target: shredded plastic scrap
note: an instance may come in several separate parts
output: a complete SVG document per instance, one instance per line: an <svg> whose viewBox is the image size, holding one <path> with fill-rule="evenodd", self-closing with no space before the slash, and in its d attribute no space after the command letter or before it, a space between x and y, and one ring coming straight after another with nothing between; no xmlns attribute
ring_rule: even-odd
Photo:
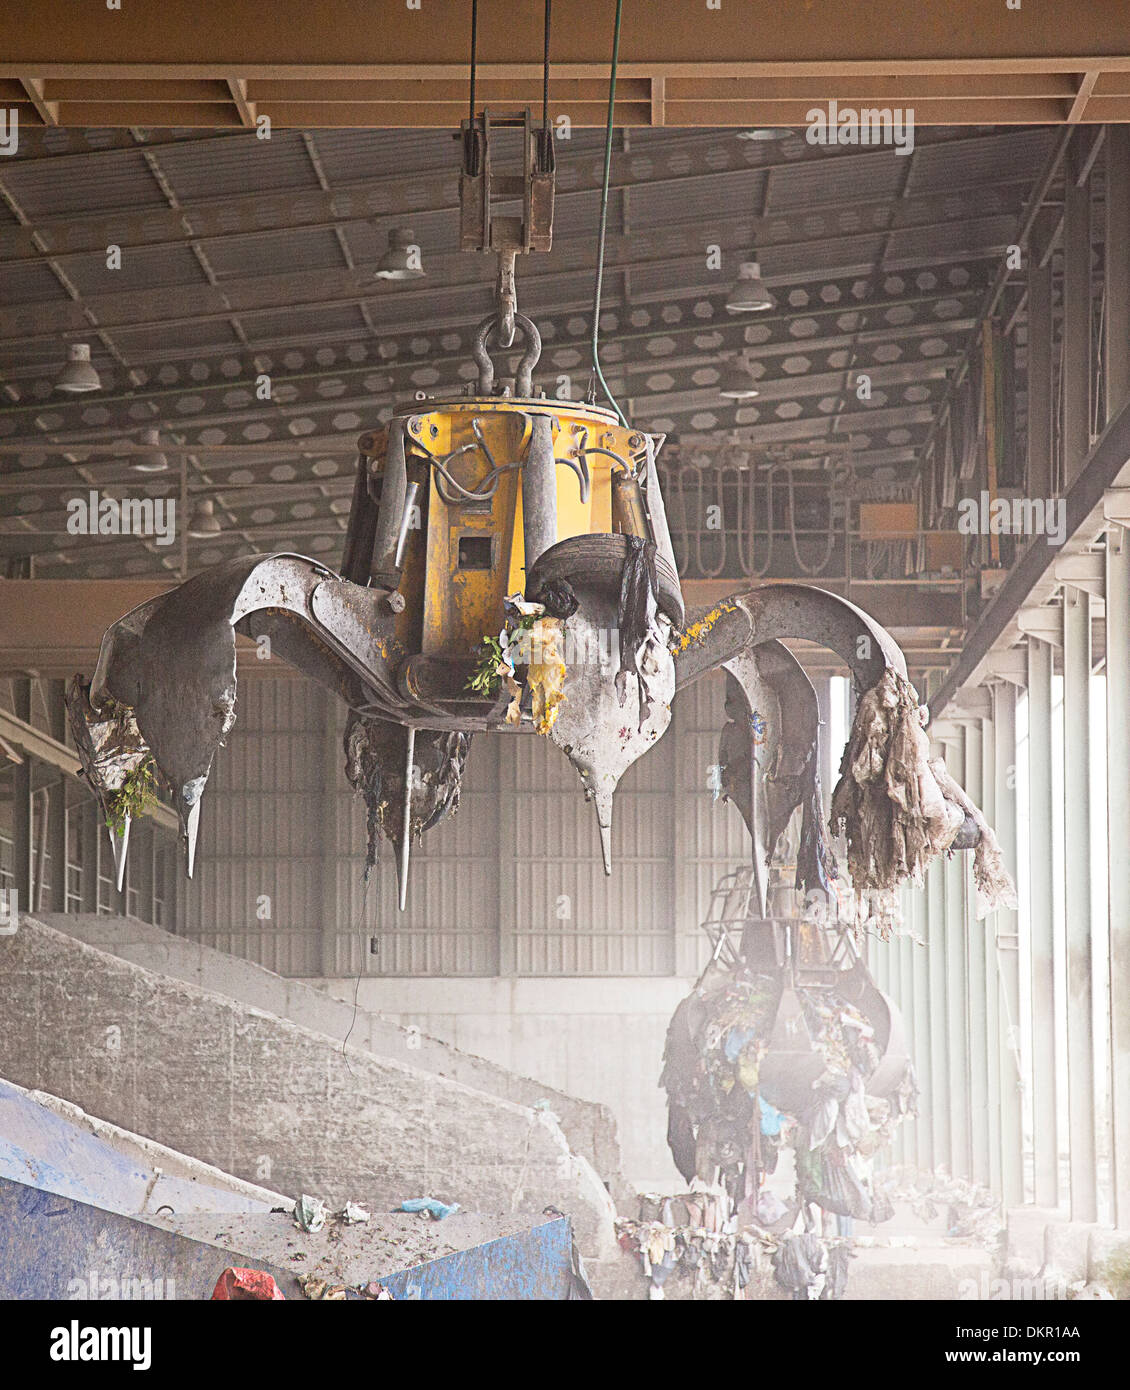
<svg viewBox="0 0 1130 1390"><path fill-rule="evenodd" d="M965 795L955 796L952 778L939 779L936 764L931 764L925 725L928 714L912 684L897 671L889 667L876 685L861 699L841 767L841 776L832 799L831 827L834 833L843 833L847 840L849 869L856 896L872 895L878 899L880 935L888 936L897 912L893 891L907 878L920 885L930 860L950 847L972 806ZM981 853L986 886L1000 882L999 850L993 864L991 842Z"/></svg>

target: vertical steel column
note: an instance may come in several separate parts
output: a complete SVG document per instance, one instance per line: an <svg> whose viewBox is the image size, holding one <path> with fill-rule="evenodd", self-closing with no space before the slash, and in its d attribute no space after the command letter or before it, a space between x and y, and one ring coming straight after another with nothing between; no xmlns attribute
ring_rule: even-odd
<svg viewBox="0 0 1130 1390"><path fill-rule="evenodd" d="M1056 1031L1054 964L1052 727L1053 647L1048 643L1028 635L1029 847L1029 911L1032 1029L1032 1109L1035 1197L1036 1206L1055 1208L1059 1200L1058 1181Z"/></svg>
<svg viewBox="0 0 1130 1390"><path fill-rule="evenodd" d="M1106 402L1106 421L1110 421L1130 398L1130 255L1130 127L1120 124L1108 124L1105 129L1106 173L1105 302L1104 318Z"/></svg>
<svg viewBox="0 0 1130 1390"><path fill-rule="evenodd" d="M999 1027L1000 1045L1000 1110L1001 1122L1002 1198L1007 1208L1024 1201L1021 1095L1022 1076L1019 1061L1019 961L1016 911L998 908L995 913L998 963L1001 978ZM1017 817L1015 783L1016 733L1016 689L1008 681L996 683L993 694L995 745L995 827L1006 868L1015 875L1017 858Z"/></svg>
<svg viewBox="0 0 1130 1390"><path fill-rule="evenodd" d="M919 1116L916 1122L916 1161L921 1168L932 1168L937 1162L933 1116L933 1042L930 1023L929 951L926 946L914 945L913 950L914 984L913 993L913 1009L915 1049L914 1061L919 1085ZM915 889L915 912L916 934L924 942L928 940L930 930L927 893Z"/></svg>
<svg viewBox="0 0 1130 1390"><path fill-rule="evenodd" d="M1130 844L1130 654L1130 536L1124 520L1108 530L1106 550L1106 723L1110 1012L1112 1096L1111 1101L1113 1220L1120 1229L1130 1230L1130 951L1130 881L1123 849ZM1130 398L1130 197L1130 127L1111 124L1105 129L1106 151L1105 339L1106 417L1109 422Z"/></svg>
<svg viewBox="0 0 1130 1390"><path fill-rule="evenodd" d="M1106 645L1107 763L1108 871L1112 1092L1112 1167L1115 1225L1130 1231L1130 879L1125 852L1130 843L1130 617L1130 530L1116 525L1107 532L1106 565Z"/></svg>
<svg viewBox="0 0 1130 1390"><path fill-rule="evenodd" d="M100 811L96 799L91 795L81 805L81 911L94 914L98 908L101 835L102 831Z"/></svg>
<svg viewBox="0 0 1130 1390"><path fill-rule="evenodd" d="M860 950L864 963L877 987L881 992L885 989L882 970L881 957L885 949L885 943L867 933L860 943Z"/></svg>
<svg viewBox="0 0 1130 1390"><path fill-rule="evenodd" d="M967 1011L968 1004L966 898L965 882L966 864L964 855L955 855L944 860L943 885L945 924L946 1021L949 1086L947 1099L951 1134L950 1170L954 1175L969 1176L971 1166L969 1026ZM960 783L963 774L960 729L956 729L957 737L944 740L945 759L948 772Z"/></svg>
<svg viewBox="0 0 1130 1390"><path fill-rule="evenodd" d="M1076 132L1064 161L1065 199L1063 244L1064 263L1063 378L1063 445L1064 491L1074 481L1090 449L1092 331L1091 326L1091 193L1089 179L1080 184L1081 163L1081 132Z"/></svg>
<svg viewBox="0 0 1130 1390"><path fill-rule="evenodd" d="M986 959L986 1016L989 1185L994 1192L1003 1193L1003 1153L1001 1131L1001 1089L1002 1063L1000 1017L1001 982L996 934L996 922L994 913L983 924ZM995 726L991 717L982 720L982 765L983 811L990 825L996 825L996 745ZM994 707L990 695L990 711Z"/></svg>
<svg viewBox="0 0 1130 1390"><path fill-rule="evenodd" d="M32 760L25 751L20 762L12 770L13 876L13 885L17 898L19 913L32 912L33 863ZM31 722L31 681L20 676L12 681L14 714L26 723Z"/></svg>
<svg viewBox="0 0 1130 1390"><path fill-rule="evenodd" d="M1090 593L1070 585L1064 588L1064 786L1065 808L1065 911L1067 954L1067 1077L1070 1147L1070 1190L1072 1219L1088 1222L1097 1220L1097 1180L1091 931L1090 724L1090 689L1092 658ZM1130 776L1130 769L1122 768L1121 777Z"/></svg>
<svg viewBox="0 0 1130 1390"><path fill-rule="evenodd" d="M1046 210L1038 215L1029 243L1027 318L1028 322L1027 395L1028 437L1027 493L1030 497L1052 497L1053 407L1054 398L1052 365L1052 258L1047 242L1052 230L1050 226L1051 210Z"/></svg>
<svg viewBox="0 0 1130 1390"><path fill-rule="evenodd" d="M913 937L917 934L917 921L920 908L919 891L912 888L907 891L908 903L908 926L909 934L902 937L899 944L900 968L900 989L899 1002L903 1011L911 1050L911 1060L917 1072L920 1067L917 1019L914 998L914 975L916 948ZM917 1124L911 1129L911 1122L906 1122L900 1127L904 1135L904 1163L918 1163L920 1158L918 1151L919 1137Z"/></svg>
<svg viewBox="0 0 1130 1390"><path fill-rule="evenodd" d="M928 999L928 1013L931 1043L930 1107L932 1119L932 1151L930 1167L951 1162L951 1128L949 1106L949 1047L947 1002L945 888L943 866L936 858L926 872L926 940Z"/></svg>
<svg viewBox="0 0 1130 1390"><path fill-rule="evenodd" d="M986 1035L988 923L977 921L975 912L976 892L971 871L967 868L964 873L965 885L965 916L967 924L967 969L970 1067L971 1175L976 1182L988 1187L991 1178L988 1119L988 1044ZM976 805L983 805L983 731L980 719L964 721L964 788Z"/></svg>
<svg viewBox="0 0 1130 1390"><path fill-rule="evenodd" d="M49 791L48 804L48 836L50 911L64 913L67 909L67 788L66 775L60 771ZM48 709L50 733L59 742L65 742L66 721L65 704L65 681L52 678L48 683Z"/></svg>

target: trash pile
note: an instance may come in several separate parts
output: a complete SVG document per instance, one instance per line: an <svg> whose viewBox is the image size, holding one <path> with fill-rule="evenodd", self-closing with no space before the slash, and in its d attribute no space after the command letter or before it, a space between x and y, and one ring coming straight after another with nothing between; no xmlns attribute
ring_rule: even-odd
<svg viewBox="0 0 1130 1390"><path fill-rule="evenodd" d="M771 1282L772 1241L753 1230L735 1231L732 1219L722 1222L720 1214L724 1204L715 1194L696 1192L665 1199L648 1194L641 1199L641 1206L662 1204L661 1219L617 1220L616 1227L620 1248L639 1257L643 1275L649 1280L648 1298L659 1301L671 1296L689 1300L739 1300L763 1297L766 1284ZM692 1224L697 1218L709 1224Z"/></svg>
<svg viewBox="0 0 1130 1390"><path fill-rule="evenodd" d="M757 1190L742 1179L745 1171L773 1174L781 1147L795 1148L800 1204L814 1202L836 1214L868 1220L887 1220L889 1204L868 1194L865 1161L891 1139L897 1119L915 1112L916 1086L909 1066L890 1097L869 1096L866 1085L882 1060L873 1026L858 1008L828 986L792 986L811 1045L813 1079L807 1088L792 1086L785 1094L762 1082L762 1071L782 998L781 983L768 976L736 977L706 995L696 992L681 1004L672 1021L660 1083L668 1092L671 1148L684 1177L710 1183L719 1173L735 1205Z"/></svg>
<svg viewBox="0 0 1130 1390"><path fill-rule="evenodd" d="M638 1257L651 1300L759 1300L787 1295L797 1301L841 1299L846 1291L849 1262L854 1256L852 1240L840 1237L823 1238L812 1232L772 1234L752 1227L739 1229L736 1215L723 1216L729 1204L725 1193L700 1190L669 1197L642 1194L640 1220L620 1219L616 1225L620 1248Z"/></svg>
<svg viewBox="0 0 1130 1390"><path fill-rule="evenodd" d="M797 1178L797 1192L802 1204L812 1203L835 1215L878 1224L893 1217L893 1206L884 1193L872 1191L868 1160L892 1139L896 1120L889 1100L866 1095L866 1081L874 1074L880 1059L873 1028L858 1010L831 991L796 988L810 1033L825 1062L825 1070L812 1084L812 1103L799 1115L793 1138ZM903 1077L908 1107L914 1105L913 1075Z"/></svg>
<svg viewBox="0 0 1130 1390"><path fill-rule="evenodd" d="M988 1189L965 1179L951 1176L943 1168L935 1171L905 1165L888 1168L876 1180L876 1186L887 1200L906 1202L919 1220L925 1223L933 1222L945 1212L945 1234L948 1239L960 1240L999 1253L1006 1232L1000 1202Z"/></svg>
<svg viewBox="0 0 1130 1390"><path fill-rule="evenodd" d="M897 1122L916 1111L917 1086L909 1060L900 1072L884 1065L884 1050L872 1020L832 984L751 971L743 962L730 970L709 967L695 991L678 1006L669 1029L660 1084L668 1091L670 1148L684 1178L702 1190L652 1214L651 1223L627 1231L654 1286L660 1289L674 1269L684 1268L707 1236L747 1237L769 1252L777 1285L799 1300L842 1298L852 1254L853 1221L881 1224L895 1215L891 1193L872 1178L872 1158L891 1141ZM703 1190L713 1192L720 1211L704 1205ZM870 1085L882 1075L884 1095L871 1094Z"/></svg>

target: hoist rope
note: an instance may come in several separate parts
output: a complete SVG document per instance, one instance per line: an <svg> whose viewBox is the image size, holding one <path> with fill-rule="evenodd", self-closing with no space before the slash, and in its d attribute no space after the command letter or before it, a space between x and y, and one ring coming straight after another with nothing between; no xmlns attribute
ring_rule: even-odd
<svg viewBox="0 0 1130 1390"><path fill-rule="evenodd" d="M617 0L610 72L598 241L591 333L592 374L623 425L627 427L627 419L613 395L604 377L599 358L599 324L602 292L609 195L615 95L621 27L623 0Z"/></svg>

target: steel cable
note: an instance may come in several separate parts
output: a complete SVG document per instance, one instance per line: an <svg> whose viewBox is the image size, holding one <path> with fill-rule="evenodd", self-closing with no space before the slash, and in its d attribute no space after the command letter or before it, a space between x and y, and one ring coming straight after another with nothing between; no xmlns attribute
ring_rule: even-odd
<svg viewBox="0 0 1130 1390"><path fill-rule="evenodd" d="M591 338L592 371L594 379L615 411L622 425L628 427L627 419L613 395L604 377L599 358L599 322L602 293L610 181L610 171L613 133L614 107L621 27L623 0L617 0L610 74L599 226L596 274L594 293Z"/></svg>

